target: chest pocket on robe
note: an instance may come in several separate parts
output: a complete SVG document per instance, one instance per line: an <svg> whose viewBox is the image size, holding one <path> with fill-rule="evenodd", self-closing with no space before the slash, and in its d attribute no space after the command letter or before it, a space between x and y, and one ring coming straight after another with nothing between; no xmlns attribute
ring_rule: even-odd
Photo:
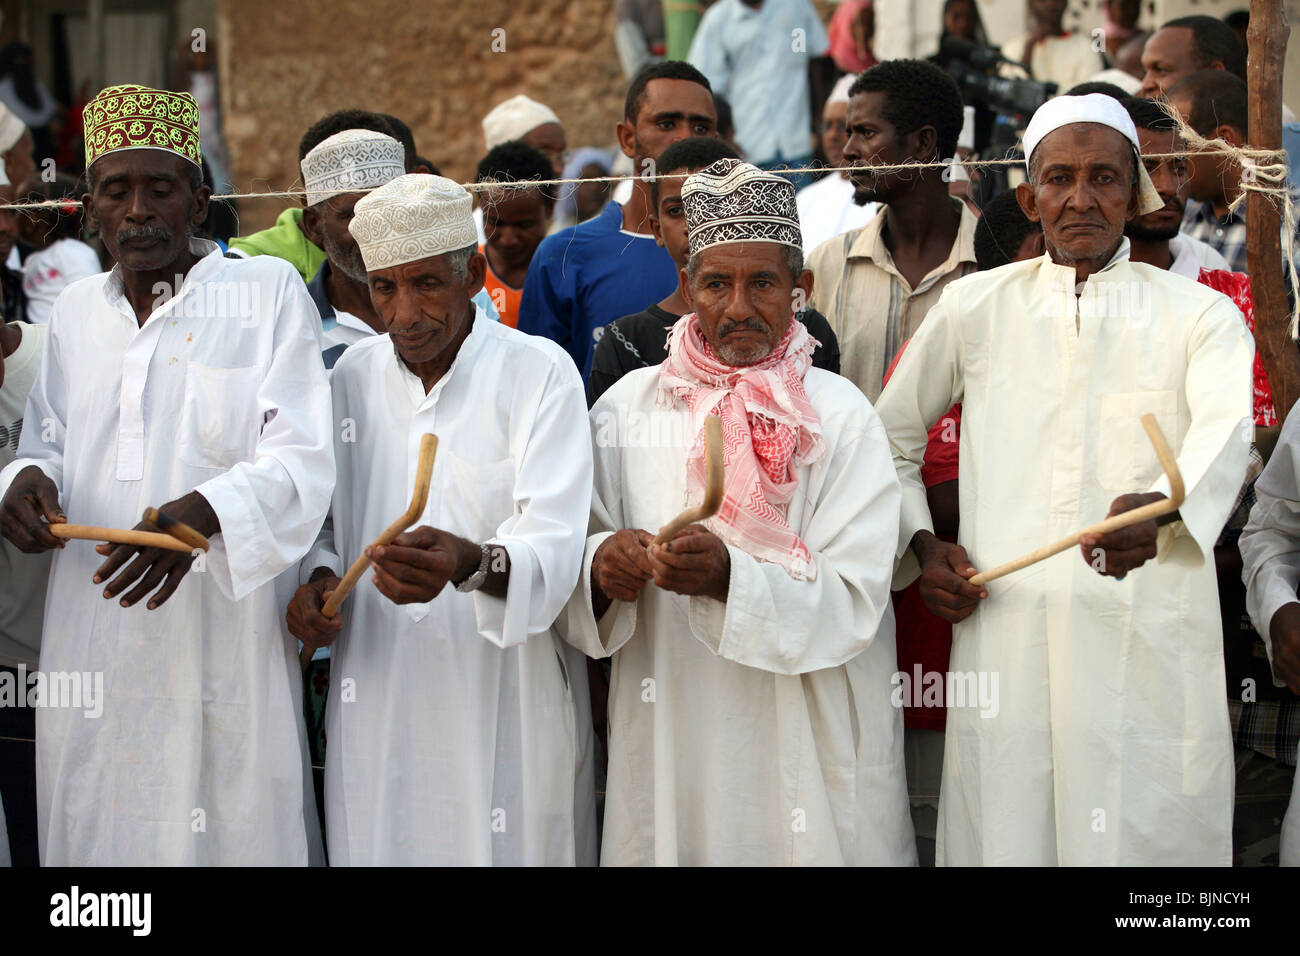
<svg viewBox="0 0 1300 956"><path fill-rule="evenodd" d="M261 429L262 417L258 412L258 388L265 373L260 367L236 368L218 368L192 362L188 364L178 439L178 459L186 465L224 470L252 458Z"/></svg>
<svg viewBox="0 0 1300 956"><path fill-rule="evenodd" d="M1145 492L1163 473L1159 460L1140 420L1144 414L1153 414L1175 454L1178 450L1178 399L1174 390L1154 390L1150 391L1106 394L1100 397L1100 430L1097 440L1097 480L1103 489L1120 493Z"/></svg>
<svg viewBox="0 0 1300 956"><path fill-rule="evenodd" d="M480 543L495 535L499 526L514 514L515 465L511 458L485 463L471 463L451 453L440 450L435 470L445 462L447 469L443 508L457 527L447 529Z"/></svg>

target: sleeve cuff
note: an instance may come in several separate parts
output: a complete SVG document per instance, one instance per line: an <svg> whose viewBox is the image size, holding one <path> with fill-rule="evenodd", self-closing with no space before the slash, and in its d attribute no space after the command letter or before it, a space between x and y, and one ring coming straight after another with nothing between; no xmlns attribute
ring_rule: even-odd
<svg viewBox="0 0 1300 956"><path fill-rule="evenodd" d="M299 585L303 586L309 583L311 576L317 568L328 567L336 577L342 577L343 571L341 558L331 550L326 548L315 548L299 563Z"/></svg>

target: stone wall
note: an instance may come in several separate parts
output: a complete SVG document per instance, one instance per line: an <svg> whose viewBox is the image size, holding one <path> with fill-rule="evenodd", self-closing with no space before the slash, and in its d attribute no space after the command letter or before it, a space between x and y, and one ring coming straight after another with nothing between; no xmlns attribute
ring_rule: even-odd
<svg viewBox="0 0 1300 956"><path fill-rule="evenodd" d="M480 118L499 101L520 91L549 104L563 120L570 146L614 143L613 127L621 112L624 83L612 42L612 0L320 0L309 5L258 0L220 0L220 49L225 138L231 154L233 179L240 191L282 189L298 180L297 145L304 130L319 117L337 109L357 107L395 114L412 126L418 149L454 179L469 179L482 153ZM265 226L283 209L283 199L242 202L241 232Z"/></svg>

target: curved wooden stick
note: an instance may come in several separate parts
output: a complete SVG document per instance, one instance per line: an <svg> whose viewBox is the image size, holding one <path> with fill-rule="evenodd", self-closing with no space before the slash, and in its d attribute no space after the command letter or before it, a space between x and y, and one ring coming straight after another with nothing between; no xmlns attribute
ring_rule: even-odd
<svg viewBox="0 0 1300 956"><path fill-rule="evenodd" d="M121 529L93 526L75 525L63 523L51 523L47 527L51 534L64 539L74 539L133 545L143 547L155 547L168 550L189 552L194 549L188 544L168 534L127 529Z"/></svg>
<svg viewBox="0 0 1300 956"><path fill-rule="evenodd" d="M387 545L420 518L426 505L431 483L431 477L438 441L436 435L427 433L421 438L414 489L407 511L379 535L373 542L373 546ZM333 591L320 612L326 617L332 617L369 566L371 561L363 552L351 565L338 586ZM300 654L300 663L305 671L315 650L304 646Z"/></svg>
<svg viewBox="0 0 1300 956"><path fill-rule="evenodd" d="M1172 452L1153 414L1146 414L1141 421L1154 448L1170 484L1171 492L1169 497L1111 517L1081 530L1070 536L970 578L970 583L978 586L1024 568L1077 545L1084 535L1105 534L1147 520L1175 512L1181 505L1185 497L1184 483Z"/></svg>
<svg viewBox="0 0 1300 956"><path fill-rule="evenodd" d="M191 550L196 549L207 552L210 546L208 539L185 523L160 512L156 508L150 507L144 511L142 520L151 523L162 531L187 544Z"/></svg>
<svg viewBox="0 0 1300 956"><path fill-rule="evenodd" d="M724 487L724 471L721 423L720 416L712 415L705 419L706 461L706 482L704 499L699 506L687 509L661 528L655 539L656 544L665 544L684 528L693 523L704 520L715 514L721 505Z"/></svg>

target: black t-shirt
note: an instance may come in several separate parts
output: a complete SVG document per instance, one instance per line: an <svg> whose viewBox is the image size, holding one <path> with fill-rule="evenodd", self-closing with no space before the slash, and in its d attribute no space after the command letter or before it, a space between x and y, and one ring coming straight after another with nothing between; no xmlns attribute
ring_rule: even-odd
<svg viewBox="0 0 1300 956"><path fill-rule="evenodd" d="M667 358L667 340L670 330L680 317L661 308L656 304L641 312L620 318L606 326L594 353L587 392L589 406L594 405L601 395L624 375L638 368L657 366ZM815 310L809 309L797 315L820 346L813 351L812 365L839 374L840 356L837 338L825 317Z"/></svg>

